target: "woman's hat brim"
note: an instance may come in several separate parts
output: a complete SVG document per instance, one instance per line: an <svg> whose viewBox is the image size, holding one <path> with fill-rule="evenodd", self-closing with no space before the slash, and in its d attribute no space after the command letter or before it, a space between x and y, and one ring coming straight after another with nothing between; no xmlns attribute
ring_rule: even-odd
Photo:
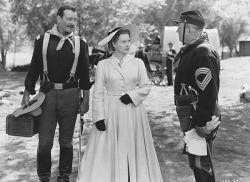
<svg viewBox="0 0 250 182"><path fill-rule="evenodd" d="M137 25L133 24L129 24L129 25L124 26L120 28L113 32L103 39L98 43L99 46L103 46L109 43L114 36L119 30L123 29L125 30L129 30L130 34L130 39L132 44L138 41L139 37L139 29Z"/></svg>

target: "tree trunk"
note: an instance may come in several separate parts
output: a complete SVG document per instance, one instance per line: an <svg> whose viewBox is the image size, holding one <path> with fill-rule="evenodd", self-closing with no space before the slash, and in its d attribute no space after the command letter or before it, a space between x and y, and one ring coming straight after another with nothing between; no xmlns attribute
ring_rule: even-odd
<svg viewBox="0 0 250 182"><path fill-rule="evenodd" d="M224 59L224 44L223 39L221 44L222 46L221 55L221 59Z"/></svg>
<svg viewBox="0 0 250 182"><path fill-rule="evenodd" d="M233 49L231 48L229 49L230 53L230 58L233 57Z"/></svg>
<svg viewBox="0 0 250 182"><path fill-rule="evenodd" d="M0 63L0 72L3 71L4 71L3 66L1 61Z"/></svg>
<svg viewBox="0 0 250 182"><path fill-rule="evenodd" d="M240 56L240 54L237 48L237 46L235 46L235 52L237 56Z"/></svg>
<svg viewBox="0 0 250 182"><path fill-rule="evenodd" d="M5 70L6 64L6 53L4 49L1 49L1 55L2 65L1 65L3 70Z"/></svg>

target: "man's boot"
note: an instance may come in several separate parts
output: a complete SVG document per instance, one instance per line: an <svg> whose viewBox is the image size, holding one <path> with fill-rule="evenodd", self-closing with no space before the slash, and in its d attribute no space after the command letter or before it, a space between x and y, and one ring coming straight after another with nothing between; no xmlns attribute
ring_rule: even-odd
<svg viewBox="0 0 250 182"><path fill-rule="evenodd" d="M37 173L40 181L43 182L48 182L50 181L51 169L51 153L39 153L38 151L37 156Z"/></svg>
<svg viewBox="0 0 250 182"><path fill-rule="evenodd" d="M72 171L72 167L73 153L73 147L68 148L66 147L60 147L60 151L59 166L59 175L57 179L58 182L69 182L69 177Z"/></svg>

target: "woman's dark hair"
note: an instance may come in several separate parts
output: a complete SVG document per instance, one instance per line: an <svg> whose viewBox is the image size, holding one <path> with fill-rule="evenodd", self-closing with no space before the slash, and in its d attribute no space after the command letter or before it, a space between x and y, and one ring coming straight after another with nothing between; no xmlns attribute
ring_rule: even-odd
<svg viewBox="0 0 250 182"><path fill-rule="evenodd" d="M70 11L76 12L76 8L72 6L68 5L64 5L60 7L57 12L57 16L63 17L64 15L64 11L67 10L72 10Z"/></svg>
<svg viewBox="0 0 250 182"><path fill-rule="evenodd" d="M108 43L108 47L110 51L115 51L115 49L113 45L114 42L115 44L118 40L120 35L124 34L128 34L130 37L130 31L127 29L120 29L113 37ZM113 32L112 30L111 33Z"/></svg>

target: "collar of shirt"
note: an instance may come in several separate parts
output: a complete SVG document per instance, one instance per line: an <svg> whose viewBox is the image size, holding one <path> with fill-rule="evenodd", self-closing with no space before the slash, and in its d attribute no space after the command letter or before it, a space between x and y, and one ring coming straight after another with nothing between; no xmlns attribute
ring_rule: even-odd
<svg viewBox="0 0 250 182"><path fill-rule="evenodd" d="M134 58L132 55L128 54L126 55L121 59L123 60L119 60L116 56L112 55L112 57L115 63L120 67L122 67L122 65L126 64L126 62L132 59L133 58Z"/></svg>
<svg viewBox="0 0 250 182"><path fill-rule="evenodd" d="M74 43L72 40L73 35L74 36L73 32L69 34L66 36L65 36L60 33L59 32L57 26L58 25L54 25L52 29L46 32L52 35L54 35L60 38L60 40L57 46L56 50L61 50L61 49L64 44L65 40L68 40L72 46L72 50L73 54L75 52L75 48Z"/></svg>

